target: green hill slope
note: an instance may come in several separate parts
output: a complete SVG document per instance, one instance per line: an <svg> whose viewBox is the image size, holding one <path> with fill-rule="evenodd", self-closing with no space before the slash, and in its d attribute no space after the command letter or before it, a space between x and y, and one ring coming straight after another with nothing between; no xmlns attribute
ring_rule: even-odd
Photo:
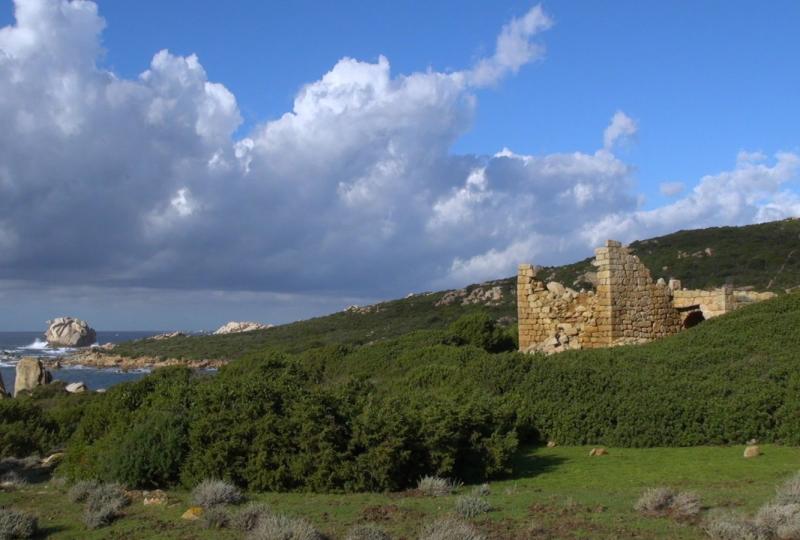
<svg viewBox="0 0 800 540"><path fill-rule="evenodd" d="M182 337L160 341L138 341L120 345L114 352L126 356L150 356L201 359L217 358L235 359L249 352L265 349L296 352L327 344L362 344L393 338L414 330L443 328L463 314L482 310L512 325L516 315L515 278L507 278L478 285L472 285L459 291L446 291L416 295L403 299L386 302L360 310L343 312L244 334L217 336ZM630 247L651 270L653 277L678 278L687 288L709 288L731 283L737 287L752 287L758 290L783 291L800 285L800 220L792 219L742 227L721 227L679 232L660 237L633 242ZM588 259L568 265L544 268L539 272L544 278L577 287L587 286L582 276L593 269ZM500 300L486 301L486 294L494 289L499 292Z"/></svg>
<svg viewBox="0 0 800 540"><path fill-rule="evenodd" d="M91 401L68 445L63 472L76 477L95 477L137 485L182 481L191 486L202 478L223 477L254 490L362 491L405 488L424 474L438 474L473 481L513 473L513 455L520 444L553 440L566 445L600 444L618 447L650 447L740 444L754 437L762 442L796 445L800 440L800 354L800 294L792 293L730 313L676 335L643 345L567 352L552 357L508 352L492 353L468 343L481 342L479 333L493 331L490 326L474 327L465 334L461 323L446 330L424 330L360 347L331 346L311 349L299 354L254 353L222 368L216 377L197 375L184 368L165 368L136 383L117 386Z"/></svg>

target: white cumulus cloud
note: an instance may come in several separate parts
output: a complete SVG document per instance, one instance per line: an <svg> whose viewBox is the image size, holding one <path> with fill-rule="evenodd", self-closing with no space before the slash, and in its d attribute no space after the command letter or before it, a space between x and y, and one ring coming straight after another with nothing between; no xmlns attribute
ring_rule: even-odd
<svg viewBox="0 0 800 540"><path fill-rule="evenodd" d="M632 137L638 132L638 124L630 117L622 111L617 111L613 116L610 125L604 130L604 149L611 150L615 145Z"/></svg>
<svg viewBox="0 0 800 540"><path fill-rule="evenodd" d="M141 75L130 80L98 67L104 22L93 2L78 0L15 0L15 23L0 30L0 157L0 278L51 287L55 284L100 289L266 291L294 296L298 291L313 291L329 298L374 298L511 274L519 261L552 263L586 256L590 247L609 236L625 240L687 227L758 221L798 213L800 202L792 187L798 168L798 155L741 153L733 170L705 177L684 197L656 210L641 210L632 167L614 154L616 146L637 133L637 122L619 110L604 132L602 149L535 155L502 150L493 155L453 154L452 145L471 127L476 108L475 89L494 84L543 56L543 45L536 41L553 21L538 5L500 29L494 54L462 70L393 73L389 59L382 56L372 61L344 58L299 91L290 110L238 137L241 116L235 95L220 82L211 81L197 56L158 51Z"/></svg>

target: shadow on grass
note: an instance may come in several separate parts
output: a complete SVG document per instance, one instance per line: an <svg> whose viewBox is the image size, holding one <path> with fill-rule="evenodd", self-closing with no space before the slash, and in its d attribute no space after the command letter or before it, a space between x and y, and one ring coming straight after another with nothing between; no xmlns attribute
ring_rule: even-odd
<svg viewBox="0 0 800 540"><path fill-rule="evenodd" d="M9 483L38 484L48 482L52 476L52 468L40 465L38 458L26 458L22 459L14 458L5 458L0 461L0 483L9 482Z"/></svg>
<svg viewBox="0 0 800 540"><path fill-rule="evenodd" d="M38 531L34 538L48 538L52 535L58 533L64 532L68 530L66 527L59 525L50 526L42 527L40 523Z"/></svg>
<svg viewBox="0 0 800 540"><path fill-rule="evenodd" d="M529 445L520 447L512 462L513 470L512 477L517 478L521 478L534 477L551 471L568 460L562 457L549 455L542 455L537 451L545 447L542 446Z"/></svg>

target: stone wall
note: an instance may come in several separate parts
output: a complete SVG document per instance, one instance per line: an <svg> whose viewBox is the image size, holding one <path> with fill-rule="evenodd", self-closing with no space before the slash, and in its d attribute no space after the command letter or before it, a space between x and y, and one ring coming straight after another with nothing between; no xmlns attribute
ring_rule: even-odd
<svg viewBox="0 0 800 540"><path fill-rule="evenodd" d="M609 347L622 344L644 342L679 332L688 312L704 309L704 317L708 318L732 310L736 305L731 291L679 291L680 281L670 280L669 286L663 279L654 282L647 267L624 246L610 239L606 245L595 250L596 257L593 263L597 268L597 291L575 291L554 282L545 283L537 279L535 269L529 264L519 265L517 288L519 334L520 351L541 351L549 353L572 349ZM679 305L674 304L675 294L679 299ZM696 303L685 303L695 300L702 300Z"/></svg>
<svg viewBox="0 0 800 540"><path fill-rule="evenodd" d="M596 258L594 263L598 268L597 296L601 298L600 306L606 306L610 313L610 340L612 345L626 343L647 341L676 333L681 327L680 315L672 305L672 292L662 280L657 283L653 282L649 270L640 261L618 242L609 239L605 246L595 250Z"/></svg>
<svg viewBox="0 0 800 540"><path fill-rule="evenodd" d="M552 282L546 284L536 278L536 270L529 264L521 264L519 268L517 284L517 297L520 349L524 351L533 350L553 351L584 348L587 343L593 342L598 325L596 304L597 298L594 292L577 292L558 283Z"/></svg>
<svg viewBox="0 0 800 540"><path fill-rule="evenodd" d="M724 287L710 291L700 290L675 290L673 293L673 304L677 309L682 310L691 309L694 305L701 311L704 319L707 319L724 314L736 308L736 301L732 286L729 285Z"/></svg>

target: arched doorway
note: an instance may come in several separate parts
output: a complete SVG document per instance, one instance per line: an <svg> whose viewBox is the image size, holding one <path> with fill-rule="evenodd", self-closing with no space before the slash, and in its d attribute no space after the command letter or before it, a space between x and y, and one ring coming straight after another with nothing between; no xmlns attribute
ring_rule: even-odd
<svg viewBox="0 0 800 540"><path fill-rule="evenodd" d="M705 318L700 310L695 310L697 311L692 311L687 314L683 322L683 328L690 328L695 326L705 320Z"/></svg>

